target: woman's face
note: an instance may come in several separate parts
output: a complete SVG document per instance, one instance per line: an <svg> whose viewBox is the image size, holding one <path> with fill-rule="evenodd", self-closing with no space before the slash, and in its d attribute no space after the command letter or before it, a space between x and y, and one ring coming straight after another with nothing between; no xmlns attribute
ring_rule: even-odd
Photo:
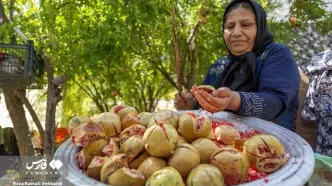
<svg viewBox="0 0 332 186"><path fill-rule="evenodd" d="M247 9L243 8L238 8L230 11L227 16L224 27L224 34L223 36L227 46L229 50L233 55L237 56L242 55L252 50L254 45L256 36L257 30L255 19L255 16L253 12Z"/></svg>

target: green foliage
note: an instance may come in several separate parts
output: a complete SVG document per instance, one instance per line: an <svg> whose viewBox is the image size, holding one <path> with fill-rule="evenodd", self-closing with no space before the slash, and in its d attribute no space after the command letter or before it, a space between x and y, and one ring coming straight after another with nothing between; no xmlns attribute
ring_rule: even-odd
<svg viewBox="0 0 332 186"><path fill-rule="evenodd" d="M69 119L74 115L92 115L98 112L107 112L112 105L122 103L134 106L140 111L153 111L160 99L172 99L176 86L176 78L171 13L171 8L174 4L176 11L176 26L182 65L182 76L183 88L187 90L194 84L201 83L209 66L218 58L226 55L226 49L223 42L221 29L223 10L229 1L219 0L203 0L199 1L185 0L121 0L117 1L93 0L39 1L38 5L35 0L17 0L14 7L15 12L13 21L14 25L6 24L1 26L0 33L2 42L9 42L13 33L13 26L18 26L30 39L34 40L37 50L42 52L50 58L56 74L64 75L68 80L64 88L63 111L63 125L67 124ZM311 20L315 22L320 31L326 33L331 32L332 19L331 12L327 12L323 0L311 1L291 0L291 14L295 15L300 19L299 26L304 28L307 22ZM287 43L296 36L287 20L277 20L274 16L269 16L268 25L277 42ZM281 2L277 0L257 0L265 7L268 14L280 8ZM7 15L9 15L9 0L3 0ZM207 24L202 24L203 17L207 20ZM119 92L117 96L112 95L114 91ZM194 37L190 36L194 32Z"/></svg>

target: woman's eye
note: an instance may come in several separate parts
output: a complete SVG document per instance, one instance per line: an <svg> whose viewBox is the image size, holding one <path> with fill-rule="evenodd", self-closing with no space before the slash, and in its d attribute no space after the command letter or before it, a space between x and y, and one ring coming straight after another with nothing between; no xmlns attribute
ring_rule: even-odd
<svg viewBox="0 0 332 186"><path fill-rule="evenodd" d="M248 28L252 26L252 24L243 24L242 26L246 28Z"/></svg>
<svg viewBox="0 0 332 186"><path fill-rule="evenodd" d="M234 25L226 25L226 29L230 29L234 28Z"/></svg>

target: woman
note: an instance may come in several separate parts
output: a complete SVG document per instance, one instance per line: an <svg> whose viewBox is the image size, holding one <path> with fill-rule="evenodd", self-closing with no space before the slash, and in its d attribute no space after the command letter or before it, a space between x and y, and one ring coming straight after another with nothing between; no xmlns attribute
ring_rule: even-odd
<svg viewBox="0 0 332 186"><path fill-rule="evenodd" d="M294 131L295 125L296 114L298 107L298 92L300 80L299 72L293 57L288 47L273 42L273 37L269 32L266 26L266 17L264 9L256 2L248 0L233 0L227 7L224 14L222 28L224 41L228 51L227 57L219 59L211 66L205 78L203 84L212 85L217 89L210 94L201 90L193 89L191 94L187 92L175 95L175 107L180 110L188 110L196 108L198 103L206 110L213 113L218 111L227 110L242 116L252 116L271 121L272 120L282 126Z"/></svg>
<svg viewBox="0 0 332 186"><path fill-rule="evenodd" d="M329 49L314 56L313 56L309 64L302 66L304 73L309 76L309 87L304 101L302 113L302 118L305 120L315 120L317 128L317 144L315 152L323 155L332 157L332 49Z"/></svg>

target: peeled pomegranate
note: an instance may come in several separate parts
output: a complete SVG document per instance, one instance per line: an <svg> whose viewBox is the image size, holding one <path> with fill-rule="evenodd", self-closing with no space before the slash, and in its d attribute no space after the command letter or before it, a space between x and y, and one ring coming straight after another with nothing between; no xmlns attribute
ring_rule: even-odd
<svg viewBox="0 0 332 186"><path fill-rule="evenodd" d="M122 129L125 129L134 125L137 125L139 122L139 120L137 116L137 113L131 112L132 113L128 113L122 120L121 123Z"/></svg>
<svg viewBox="0 0 332 186"><path fill-rule="evenodd" d="M104 130L106 134L106 136L112 137L118 135L122 130L120 118L117 114L109 112L105 112L98 115L97 117L93 118L93 121L101 126Z"/></svg>
<svg viewBox="0 0 332 186"><path fill-rule="evenodd" d="M81 116L73 116L75 117L71 118L68 124L68 131L71 136L74 132L74 129L80 125L85 124L83 123L91 122L91 119L89 117Z"/></svg>
<svg viewBox="0 0 332 186"><path fill-rule="evenodd" d="M143 136L146 130L147 129L143 126L139 125L134 125L132 126L128 128L127 128L121 132L119 138L120 136L120 145L122 145L129 137L134 136Z"/></svg>
<svg viewBox="0 0 332 186"><path fill-rule="evenodd" d="M196 150L197 150L200 156L201 162L202 163L209 163L210 161L210 159L213 153L219 149L217 145L211 140L206 138L200 138L196 140L191 144Z"/></svg>
<svg viewBox="0 0 332 186"><path fill-rule="evenodd" d="M200 157L198 151L191 145L187 144L183 144L181 145L175 149L174 153L169 157L168 161L168 165L175 168L181 175L183 177L187 177L187 176L193 168L200 164Z"/></svg>
<svg viewBox="0 0 332 186"><path fill-rule="evenodd" d="M280 142L277 138L271 135L264 134L261 134L254 136L248 140L244 143L243 153L248 159L250 166L251 166L255 169L262 172L269 173L276 171L286 163L286 159L284 157L284 153L285 153L283 145Z"/></svg>
<svg viewBox="0 0 332 186"><path fill-rule="evenodd" d="M214 138L218 141L220 141L225 144L230 145L228 144L233 144L234 140L239 139L240 139L240 134L233 126L225 125L221 125L217 127L216 127L214 131Z"/></svg>
<svg viewBox="0 0 332 186"><path fill-rule="evenodd" d="M211 130L211 127L212 123L210 118L206 115L200 115L198 118L194 113L188 112L181 114L179 118L179 125L178 129L179 133L187 139L192 141L193 140L200 138L204 138L208 136Z"/></svg>
<svg viewBox="0 0 332 186"><path fill-rule="evenodd" d="M79 167L83 170L87 170L86 169L89 165L94 157L95 156L102 156L102 150L106 145L107 144L106 140L102 139L99 139L99 140L91 142L91 143L83 148L80 152L76 154L76 158L78 162Z"/></svg>
<svg viewBox="0 0 332 186"><path fill-rule="evenodd" d="M108 184L112 185L113 186L143 186L145 182L145 179L143 175L138 171L134 169L130 169L125 167L122 167L116 171L108 177Z"/></svg>
<svg viewBox="0 0 332 186"><path fill-rule="evenodd" d="M145 127L147 127L151 117L153 116L153 114L148 112L140 112L142 113L138 114L138 116L137 116L139 121L139 125L141 125Z"/></svg>
<svg viewBox="0 0 332 186"><path fill-rule="evenodd" d="M111 112L118 114L120 117L121 122L123 118L130 113L135 113L133 114L137 115L137 111L136 108L126 105L116 105L112 107L110 111Z"/></svg>
<svg viewBox="0 0 332 186"><path fill-rule="evenodd" d="M153 173L161 169L162 168L167 166L166 161L160 158L153 157L149 157L143 161L139 167L138 170L139 171L143 174L145 178L149 178Z"/></svg>
<svg viewBox="0 0 332 186"><path fill-rule="evenodd" d="M174 111L165 109L165 110L158 111L158 112L152 115L148 124L148 128L154 125L162 123L166 123L171 124L176 130L178 127L178 123L179 119L177 114Z"/></svg>
<svg viewBox="0 0 332 186"><path fill-rule="evenodd" d="M128 160L128 163L132 161L139 153L144 151L144 142L141 136L132 136L123 143L120 149L123 153L125 153Z"/></svg>
<svg viewBox="0 0 332 186"><path fill-rule="evenodd" d="M102 167L105 162L105 160L108 158L106 157L94 156L94 157L89 165L87 169L87 174L88 176L97 180L101 179L100 178L100 172Z"/></svg>
<svg viewBox="0 0 332 186"><path fill-rule="evenodd" d="M104 164L101 169L100 174L100 181L106 183L107 183L108 180L107 180L109 176L119 169L123 167L127 167L128 166L127 162L127 158L125 154L116 154L106 159Z"/></svg>
<svg viewBox="0 0 332 186"><path fill-rule="evenodd" d="M209 164L201 164L191 170L190 174L188 175L187 182L187 186L223 186L225 185L223 176L222 175L219 169Z"/></svg>
<svg viewBox="0 0 332 186"><path fill-rule="evenodd" d="M221 172L225 180L226 185L234 185L242 183L247 179L248 173L249 164L245 156L241 152L236 149L228 147L224 147L214 153L211 158L210 163L212 165L218 168Z"/></svg>
<svg viewBox="0 0 332 186"><path fill-rule="evenodd" d="M111 156L120 152L119 146L118 145L114 138L111 138L108 144L109 145L107 145L103 148L102 152L104 156Z"/></svg>
<svg viewBox="0 0 332 186"><path fill-rule="evenodd" d="M106 136L105 132L101 126L93 122L89 122L87 123L86 123L77 127L71 137L72 141L72 144L75 146L82 146L83 148L91 143L91 142L96 141L100 139L105 139L106 137Z"/></svg>
<svg viewBox="0 0 332 186"><path fill-rule="evenodd" d="M155 172L151 175L147 181L145 186L185 186L185 185L182 178L180 174L177 170L172 167L165 167Z"/></svg>
<svg viewBox="0 0 332 186"><path fill-rule="evenodd" d="M179 136L176 130L172 125L168 124L157 124L159 125L154 125L147 129L145 133L144 134L143 139L145 144L145 148L148 153L152 156L159 157L166 157L170 155L177 145Z"/></svg>

